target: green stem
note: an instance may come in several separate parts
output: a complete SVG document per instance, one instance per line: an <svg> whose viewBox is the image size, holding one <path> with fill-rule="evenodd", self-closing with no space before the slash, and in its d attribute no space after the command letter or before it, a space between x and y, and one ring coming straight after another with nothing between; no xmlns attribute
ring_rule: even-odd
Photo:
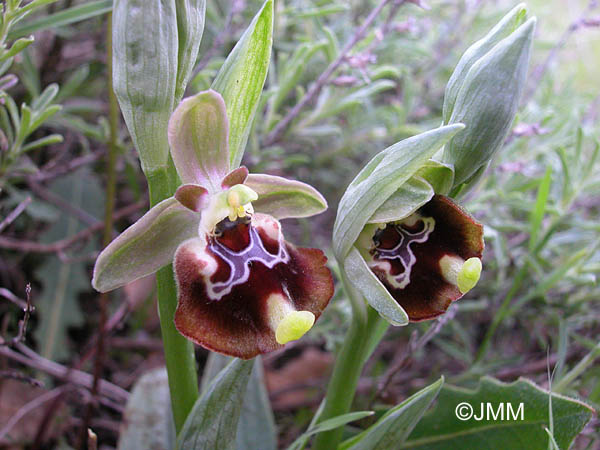
<svg viewBox="0 0 600 450"><path fill-rule="evenodd" d="M348 413L352 404L363 367L369 357L383 336L389 325L375 310L367 306L366 312L353 301L353 309L352 322L345 338L341 349L336 359L332 376L329 383L323 409L319 418L319 422L344 414ZM314 450L320 450L336 449L342 437L343 426L332 430L318 434L315 441ZM357 294L346 280L342 280L345 290L349 297L354 298ZM364 307L364 301L361 297L362 302Z"/></svg>
<svg viewBox="0 0 600 450"><path fill-rule="evenodd" d="M193 343L185 338L176 330L173 320L177 302L177 293L171 264L159 270L156 275L157 284L158 306L171 399L171 405L177 434L181 429L198 396L198 385ZM175 187L174 178L168 169L161 169L147 175L150 192L150 199L152 207L173 194Z"/></svg>

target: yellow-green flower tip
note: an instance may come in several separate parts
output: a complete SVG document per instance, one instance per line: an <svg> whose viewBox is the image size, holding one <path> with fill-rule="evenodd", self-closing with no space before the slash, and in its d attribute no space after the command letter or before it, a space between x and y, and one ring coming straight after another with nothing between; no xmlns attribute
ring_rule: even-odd
<svg viewBox="0 0 600 450"><path fill-rule="evenodd" d="M457 283L458 287L461 293L465 294L469 291L476 285L479 280L482 269L482 264L480 259L476 257L472 257L465 261L459 273L458 272Z"/></svg>
<svg viewBox="0 0 600 450"><path fill-rule="evenodd" d="M311 329L315 321L315 317L314 314L308 311L291 311L278 323L275 334L276 340L279 344L285 344L291 341L300 339L305 333Z"/></svg>
<svg viewBox="0 0 600 450"><path fill-rule="evenodd" d="M227 192L227 200L230 207L236 208L247 204L258 199L258 194L248 186L241 184L237 184L230 188Z"/></svg>

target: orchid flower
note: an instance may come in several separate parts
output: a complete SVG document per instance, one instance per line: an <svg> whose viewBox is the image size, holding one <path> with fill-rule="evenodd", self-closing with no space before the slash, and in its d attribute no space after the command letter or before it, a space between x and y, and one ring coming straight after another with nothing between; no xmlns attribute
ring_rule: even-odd
<svg viewBox="0 0 600 450"><path fill-rule="evenodd" d="M168 133L172 159L182 183L173 196L158 204L107 246L97 259L92 284L100 292L112 290L151 273L172 262L178 287L178 303L174 319L176 327L183 336L208 349L246 359L277 349L287 342L298 339L310 329L333 295L333 281L322 250L296 247L284 240L279 219L306 217L323 212L327 206L325 199L312 187L303 183L265 174L249 174L245 167L231 168L228 142L229 124L223 99L219 93L209 90L183 100L170 117Z"/></svg>
<svg viewBox="0 0 600 450"><path fill-rule="evenodd" d="M410 321L420 321L434 318L445 312L452 302L460 298L476 285L482 269L481 258L484 247L483 234L483 227L446 195L434 195L429 201L405 218L383 222L374 222L380 220L376 215L361 233L357 246L367 265L393 298L406 312Z"/></svg>
<svg viewBox="0 0 600 450"><path fill-rule="evenodd" d="M452 166L430 158L455 135L465 129L463 124L453 124L423 133L400 142L379 153L366 165L349 186L341 200L334 229L333 241L336 257L341 264L346 281L356 289L381 316L394 325L405 325L409 322L431 319L444 313L452 302L460 298L477 283L482 268L481 259L484 246L482 226L447 196L454 185L454 171Z"/></svg>

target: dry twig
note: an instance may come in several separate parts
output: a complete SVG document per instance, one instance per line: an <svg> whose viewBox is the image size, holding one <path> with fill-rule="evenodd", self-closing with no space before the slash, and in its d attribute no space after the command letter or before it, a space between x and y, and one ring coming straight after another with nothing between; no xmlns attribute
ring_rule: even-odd
<svg viewBox="0 0 600 450"><path fill-rule="evenodd" d="M32 241L27 241L16 238L12 238L4 236L0 236L0 248L16 250L23 252L42 253L60 253L77 243L84 241L90 238L104 228L104 222L99 222L71 236L60 240L50 244L45 244ZM118 220L128 216L138 211L147 205L147 200L142 200L119 210L114 213L114 220Z"/></svg>
<svg viewBox="0 0 600 450"><path fill-rule="evenodd" d="M416 330L412 335L409 342L405 350L396 357L390 366L378 381L377 396L381 396L386 391L396 375L405 365L411 356L417 351L421 349L439 333L445 324L451 320L455 316L457 311L455 306L451 306L444 315L439 318L420 338L417 338Z"/></svg>
<svg viewBox="0 0 600 450"><path fill-rule="evenodd" d="M19 203L19 205L9 214L5 218L0 224L0 233L13 222L26 208L32 201L31 197L27 197L26 199Z"/></svg>
<svg viewBox="0 0 600 450"><path fill-rule="evenodd" d="M24 314L22 319L18 322L18 331L16 336L9 340L6 340L0 336L0 346L14 346L19 343L25 340L26 331L28 322L31 314L35 309L31 303L31 285L27 283L26 290L26 300L25 305L23 309Z"/></svg>
<svg viewBox="0 0 600 450"><path fill-rule="evenodd" d="M21 344L17 344L15 347L21 352L18 352L6 347L0 347L0 355L18 362L24 365L44 372L62 381L75 384L91 390L93 378L89 373L78 370L68 368L51 360L44 358L29 348ZM129 396L128 392L120 387L106 380L100 380L99 385L99 394L121 404L126 402ZM114 407L114 402L110 402L101 401L108 406Z"/></svg>

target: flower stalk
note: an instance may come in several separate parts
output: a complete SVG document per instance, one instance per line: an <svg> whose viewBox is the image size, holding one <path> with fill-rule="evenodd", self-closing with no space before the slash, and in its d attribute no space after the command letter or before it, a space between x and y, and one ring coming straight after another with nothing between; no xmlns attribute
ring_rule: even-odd
<svg viewBox="0 0 600 450"><path fill-rule="evenodd" d="M171 399L172 410L176 432L179 433L198 396L198 385L196 363L193 343L184 338L176 329L172 319L177 305L177 290L171 265L158 269L156 274L158 309ZM174 186L176 182L166 169L152 172L147 178L150 192L150 202L152 207L174 194Z"/></svg>

